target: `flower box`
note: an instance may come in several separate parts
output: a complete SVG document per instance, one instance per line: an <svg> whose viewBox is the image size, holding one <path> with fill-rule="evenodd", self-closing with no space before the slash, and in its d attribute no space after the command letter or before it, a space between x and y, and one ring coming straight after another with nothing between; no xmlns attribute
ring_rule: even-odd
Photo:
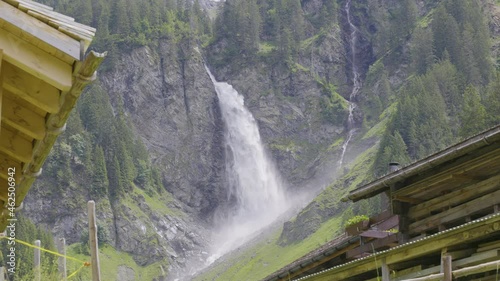
<svg viewBox="0 0 500 281"><path fill-rule="evenodd" d="M345 228L346 231L349 236L352 236L357 235L361 233L369 228L369 219L367 219L350 225Z"/></svg>

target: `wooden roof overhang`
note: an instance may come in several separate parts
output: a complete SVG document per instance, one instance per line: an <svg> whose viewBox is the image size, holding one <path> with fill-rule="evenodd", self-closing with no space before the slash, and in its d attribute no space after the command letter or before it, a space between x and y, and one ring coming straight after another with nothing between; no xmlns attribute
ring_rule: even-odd
<svg viewBox="0 0 500 281"><path fill-rule="evenodd" d="M350 192L344 200L357 201L372 197L383 192L389 192L392 186L391 198L396 200L413 204L421 203L436 196L436 193L444 193L454 189L458 186L468 185L476 181L484 180L497 174L500 170L500 126L496 126L484 132L396 171L389 174Z"/></svg>
<svg viewBox="0 0 500 281"><path fill-rule="evenodd" d="M462 245L477 245L486 241L498 243L500 236L500 212L444 231L410 242L351 261L337 266L293 280L313 280L317 281L344 280L379 280L377 276L377 270L381 269L382 263L388 265L390 268L405 267L413 261L417 264L428 259L441 256L444 249L462 249ZM458 267L463 266L470 262L470 258L461 260L454 261L454 267ZM493 260L498 259L498 250L493 249L494 254ZM439 264L436 269L439 273ZM398 278L394 280L402 280Z"/></svg>
<svg viewBox="0 0 500 281"><path fill-rule="evenodd" d="M84 55L94 36L95 29L75 22L70 17L54 12L52 8L29 0L0 0L0 152L0 231L4 230L10 215L8 208L9 182L15 181L15 207L19 207L23 201L35 178L41 174L43 164L59 134L64 131L66 120L85 86L96 78L96 70L106 55L93 52Z"/></svg>

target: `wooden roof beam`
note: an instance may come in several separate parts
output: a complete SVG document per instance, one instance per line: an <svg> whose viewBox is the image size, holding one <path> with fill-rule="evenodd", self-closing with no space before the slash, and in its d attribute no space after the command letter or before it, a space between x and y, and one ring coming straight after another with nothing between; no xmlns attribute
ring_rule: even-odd
<svg viewBox="0 0 500 281"><path fill-rule="evenodd" d="M3 52L3 51L0 47L0 132L1 132L1 127L2 113L2 109L3 91L3 86L2 88L3 82L3 77L4 73L2 71ZM0 137L1 137L1 133L0 133Z"/></svg>
<svg viewBox="0 0 500 281"><path fill-rule="evenodd" d="M72 85L72 66L54 57L35 46L25 41L2 29L0 29L0 49L3 49L4 53L4 60L43 80L61 90L66 91L70 90Z"/></svg>
<svg viewBox="0 0 500 281"><path fill-rule="evenodd" d="M0 178L7 180L9 176L8 175L8 168L13 167L11 168L15 168L16 171L15 176L16 181L20 180L21 174L21 164L18 162L11 159L10 157L3 153L0 153ZM5 186L0 185L0 189L6 188L5 187Z"/></svg>
<svg viewBox="0 0 500 281"><path fill-rule="evenodd" d="M393 201L394 200L402 202L406 202L412 204L418 204L424 202L424 200L416 198L414 198L407 196L394 195L393 197Z"/></svg>
<svg viewBox="0 0 500 281"><path fill-rule="evenodd" d="M0 201L2 201L7 202L8 185L8 181L6 179L0 178L0 186L3 188L0 188ZM1 203L0 206L2 205ZM1 214L1 210L0 212Z"/></svg>
<svg viewBox="0 0 500 281"><path fill-rule="evenodd" d="M425 180L416 182L405 187L393 193L393 195L402 196L410 196L417 195L425 191L432 190L434 185L454 178L454 175L462 174L477 168L488 166L491 162L496 163L500 158L500 149L495 149L484 154L479 157L470 160L460 164L454 167L449 168L447 167L441 171L437 174L429 177Z"/></svg>
<svg viewBox="0 0 500 281"><path fill-rule="evenodd" d="M7 97L4 97L2 106L3 122L7 124L13 128L18 130L32 138L40 140L44 137L46 132L45 125L45 118L26 108L21 105L15 101Z"/></svg>
<svg viewBox="0 0 500 281"><path fill-rule="evenodd" d="M43 110L50 113L57 113L60 107L59 103L60 97L60 91L55 87L42 80L41 80L18 68L9 63L5 62L3 64L4 75L3 80L4 80L3 87L10 92Z"/></svg>
<svg viewBox="0 0 500 281"><path fill-rule="evenodd" d="M32 142L27 140L20 136L18 132L13 132L8 129L6 129L4 125L1 129L0 134L2 136L0 139L0 152L4 153L13 159L26 163L31 161L32 151Z"/></svg>
<svg viewBox="0 0 500 281"><path fill-rule="evenodd" d="M25 178L20 184L17 189L17 199L20 203L24 199L31 185L34 181L36 176L40 173L43 164L56 140L58 134L64 130L66 122L72 109L73 109L82 91L86 85L95 79L97 69L104 59L107 53L100 54L91 51L83 62L75 78L75 82L70 91L68 91L62 99L61 111L55 114L50 114L47 118L47 133L43 140L35 142L32 154L33 160L22 167ZM0 230L5 226L2 220L2 216L0 214Z"/></svg>

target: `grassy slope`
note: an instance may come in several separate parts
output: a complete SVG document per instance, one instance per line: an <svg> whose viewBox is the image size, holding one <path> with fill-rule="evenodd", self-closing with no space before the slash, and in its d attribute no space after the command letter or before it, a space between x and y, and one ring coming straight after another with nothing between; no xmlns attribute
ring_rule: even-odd
<svg viewBox="0 0 500 281"><path fill-rule="evenodd" d="M280 268L322 245L329 241L341 232L340 225L340 218L337 217L325 222L318 231L299 243L283 247L277 244L282 229L280 229L265 239L254 247L245 250L238 254L237 260L234 259L228 263L223 263L219 264L208 273L193 280L206 280L260 280Z"/></svg>
<svg viewBox="0 0 500 281"><path fill-rule="evenodd" d="M194 279L198 281L221 280L245 280L249 281L260 280L272 273L324 244L339 235L343 230L342 226L344 218L340 212L338 215L334 216L323 222L319 229L311 235L298 243L283 247L278 244L278 240L282 230L281 228L268 237L264 238L257 245L234 254L223 262L218 264L202 275ZM350 178L354 179L345 190L337 190L331 187L328 188L318 196L315 200L322 208L334 208L339 204L339 200L350 189L358 184L365 178L363 174L365 170L366 164L373 157L376 150L372 148L359 155L352 167L350 172L341 179Z"/></svg>
<svg viewBox="0 0 500 281"><path fill-rule="evenodd" d="M118 271L120 267L132 269L135 275L133 280L143 280L148 281L158 277L162 274L161 264L163 264L163 269L166 270L164 261L163 263L157 262L145 267L137 265L133 258L129 253L119 251L108 245L100 248L100 257L101 279L110 281L114 280L121 281L118 277ZM120 202L126 206L133 210L137 218L129 218L142 220L150 216L137 206L137 202L132 198L137 198L137 196L142 196L147 205L156 213L163 215L167 215L175 217L181 217L185 215L179 210L168 206L173 200L170 194L166 192L159 194L155 191L149 194L143 190L134 186L133 191ZM68 246L67 252L68 256L74 257L84 261L90 261L90 255L80 254L80 243L76 243ZM76 275L74 280L91 280L91 272L90 268L84 268ZM68 260L68 276L82 265L77 262ZM147 230L150 235L153 230L147 223Z"/></svg>
<svg viewBox="0 0 500 281"><path fill-rule="evenodd" d="M161 275L161 269L159 263L154 263L146 267L142 267L136 264L131 255L126 253L117 251L109 245L100 248L100 263L101 279L110 281L114 280L119 281L118 276L118 270L120 266L131 268L135 273L134 280L150 280ZM69 246L67 250L67 255L85 261L90 261L90 256L88 255L80 254L78 249L81 245L77 243ZM73 280L91 280L91 267L86 267L80 270ZM81 264L75 261L68 260L67 263L68 275L72 273L82 266Z"/></svg>

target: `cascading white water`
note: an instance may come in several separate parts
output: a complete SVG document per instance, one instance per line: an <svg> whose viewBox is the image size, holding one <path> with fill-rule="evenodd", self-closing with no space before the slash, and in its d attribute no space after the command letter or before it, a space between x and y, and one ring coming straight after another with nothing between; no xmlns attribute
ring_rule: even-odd
<svg viewBox="0 0 500 281"><path fill-rule="evenodd" d="M236 202L234 212L226 218L216 236L212 258L207 262L211 262L227 252L241 245L256 232L273 221L287 209L287 200L285 190L273 164L267 156L261 140L257 124L252 114L244 105L244 98L229 83L217 82L207 67L205 67L215 87L218 97L223 120L226 126L225 132L227 177L229 185L229 198L234 198Z"/></svg>
<svg viewBox="0 0 500 281"><path fill-rule="evenodd" d="M353 85L352 90L349 96L349 112L347 124L347 129L348 131L346 139L343 144L342 147L341 157L340 158L338 167L341 169L344 161L345 154L347 150L349 143L353 136L356 131L354 116L354 111L356 107L354 100L356 96L359 92L362 86L360 74L358 68L356 57L356 52L358 37L359 30L353 23L352 17L350 12L351 4L351 0L347 0L344 8L346 12L347 21L349 26L350 33L349 37L350 41L351 57L352 77L353 75L352 81Z"/></svg>

